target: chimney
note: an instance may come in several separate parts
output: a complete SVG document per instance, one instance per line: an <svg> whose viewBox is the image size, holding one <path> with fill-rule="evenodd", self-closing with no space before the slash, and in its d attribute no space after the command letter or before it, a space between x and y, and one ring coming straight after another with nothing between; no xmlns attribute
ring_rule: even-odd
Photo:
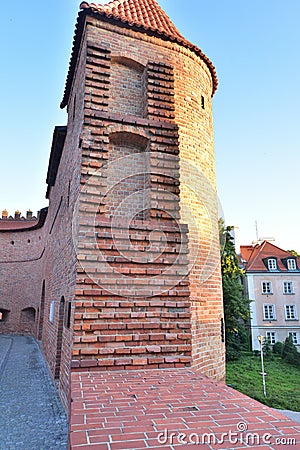
<svg viewBox="0 0 300 450"><path fill-rule="evenodd" d="M27 220L31 220L33 215L32 211L30 210L29 209L26 213L26 218Z"/></svg>
<svg viewBox="0 0 300 450"><path fill-rule="evenodd" d="M16 209L14 218L16 219L20 219L21 215L21 213L18 209L17 211Z"/></svg>
<svg viewBox="0 0 300 450"><path fill-rule="evenodd" d="M2 212L2 219L7 219L8 215L8 212L5 208Z"/></svg>

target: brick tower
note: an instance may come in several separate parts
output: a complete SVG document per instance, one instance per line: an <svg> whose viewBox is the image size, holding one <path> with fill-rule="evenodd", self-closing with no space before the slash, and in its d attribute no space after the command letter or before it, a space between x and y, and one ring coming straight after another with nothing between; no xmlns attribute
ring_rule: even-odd
<svg viewBox="0 0 300 450"><path fill-rule="evenodd" d="M179 32L155 0L116 0L105 5L83 2L78 18L66 87L61 107L68 107L68 125L55 127L47 177L49 206L36 226L20 230L9 230L1 233L3 267L1 276L8 279L14 273L13 283L0 292L0 330L9 330L13 318L15 330L23 330L24 313L31 313L33 334L39 339L49 368L67 409L70 401L70 372L82 371L159 369L192 367L215 379L224 379L224 355L223 316L219 254L212 118L212 97L218 85L213 65L200 49L186 40Z"/></svg>
<svg viewBox="0 0 300 450"><path fill-rule="evenodd" d="M82 152L80 179L81 186L73 227L80 264L77 273L72 368L125 369L181 367L192 365L208 375L219 379L224 377L224 351L221 328L223 318L219 261L211 99L217 84L214 67L202 51L183 38L155 0L117 0L105 5L82 3L76 30L72 57L62 107L68 106L68 129Z"/></svg>

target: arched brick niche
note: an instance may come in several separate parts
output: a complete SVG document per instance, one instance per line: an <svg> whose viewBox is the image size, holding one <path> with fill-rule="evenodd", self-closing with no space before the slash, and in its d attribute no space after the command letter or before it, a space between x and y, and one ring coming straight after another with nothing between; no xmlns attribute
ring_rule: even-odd
<svg viewBox="0 0 300 450"><path fill-rule="evenodd" d="M145 111L145 67L136 61L122 56L113 56L111 59L109 106L110 112L121 114L132 115L140 117L144 117Z"/></svg>
<svg viewBox="0 0 300 450"><path fill-rule="evenodd" d="M151 206L149 166L150 160L150 152L149 154L150 143L149 139L143 135L124 131L119 131L110 134L109 145L109 151L107 177L106 212L109 217L120 218L129 220L138 219L144 219Z"/></svg>
<svg viewBox="0 0 300 450"><path fill-rule="evenodd" d="M22 329L29 333L35 334L36 320L36 309L32 307L26 307L21 310L20 317L20 321Z"/></svg>

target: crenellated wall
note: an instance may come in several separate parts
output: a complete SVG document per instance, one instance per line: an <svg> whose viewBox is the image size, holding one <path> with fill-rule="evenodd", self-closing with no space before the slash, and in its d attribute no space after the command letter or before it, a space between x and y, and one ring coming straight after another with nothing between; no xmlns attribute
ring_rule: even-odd
<svg viewBox="0 0 300 450"><path fill-rule="evenodd" d="M42 272L43 256L45 251L44 240L44 230L42 228L47 210L43 210L39 223L37 220L1 219L0 238L0 275L1 279L0 288L0 311L2 315L0 322L0 333L32 334L38 338L38 332L40 309L40 305L42 290Z"/></svg>

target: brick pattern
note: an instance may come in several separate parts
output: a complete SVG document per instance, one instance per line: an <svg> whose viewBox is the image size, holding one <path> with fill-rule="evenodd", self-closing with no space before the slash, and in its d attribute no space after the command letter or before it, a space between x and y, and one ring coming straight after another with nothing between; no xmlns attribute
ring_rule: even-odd
<svg viewBox="0 0 300 450"><path fill-rule="evenodd" d="M179 187L178 131L176 125L170 122L169 111L165 105L173 103L173 82L172 69L163 64L150 63L144 70L144 86L141 65L123 55L112 58L112 75L109 79L111 96L108 100L107 112L94 109L91 103L85 102L85 126L82 136L83 157L81 182L84 190L79 209L80 234L85 237L78 246L82 270L78 270L75 319L75 330L72 368L98 368L103 370L107 368L183 367L191 363L190 311L188 281L184 279L176 286L179 271L187 267L187 227L178 228L179 210ZM149 248L149 234L156 229L164 229L166 243L152 236L155 251L148 263L135 262L136 254ZM164 80L169 92L164 97L165 102L153 103L162 92L152 87L148 92L149 79L154 81L156 72ZM126 205L117 210L122 200L139 191L143 194ZM129 87L124 81L124 66L134 82ZM134 287L134 296L129 295L127 274L130 278L130 282ZM129 91L131 107L126 106L127 92L135 87L135 94ZM95 231L97 238L95 244L90 245L91 231ZM173 266L173 274L162 276L169 266ZM118 158L131 157L127 167L126 159L118 166ZM84 267L96 260L95 268L90 266L87 275ZM98 66L92 67L89 60L89 71L100 71ZM127 216L132 219L129 230L125 222ZM174 194L169 199L165 192L166 188ZM94 40L88 38L88 46L94 47ZM102 265L98 252L105 257ZM118 228L112 221L118 218ZM126 105L120 106L120 97ZM134 215L134 209L143 215ZM154 100L149 101L149 91ZM116 112L116 98L119 106ZM139 82L135 79L140 73ZM158 117L165 121L158 121Z"/></svg>
<svg viewBox="0 0 300 450"><path fill-rule="evenodd" d="M72 449L106 449L106 450L151 448L156 449L172 449L194 444L195 448L219 450L232 448L244 449L248 438L249 448L264 449L285 448L275 443L277 439L295 439L296 445L288 445L296 449L300 441L300 426L269 407L265 406L222 384L211 381L194 371L183 369L144 371L93 373L80 372L72 374L72 406L70 422L70 444ZM185 433L185 443L180 443L179 433ZM218 439L222 439L224 433L224 443L218 443ZM233 433L230 443L229 432ZM251 435L256 436L252 442ZM217 439L214 443L212 435ZM239 427L243 427L243 433Z"/></svg>
<svg viewBox="0 0 300 450"><path fill-rule="evenodd" d="M92 272L93 279L98 279L98 284L88 277L84 270L78 272L75 320L75 331L72 368L87 367L98 367L103 369L112 366L116 369L124 368L128 369L146 366L150 368L165 367L181 367L190 363L191 347L189 300L188 282L184 279L178 286L174 286L175 270L173 274L160 280L161 286L151 284L151 278L163 275L165 270L165 260L169 255L169 263L174 265L174 250L180 245L181 233L170 227L165 229L169 249L149 263L139 265L133 260L136 254L126 240L126 230L121 228L114 230L108 220L99 222L96 229L99 247L105 258L105 262L98 261ZM149 245L148 234L152 228L141 223L135 223L130 232L130 242L141 249ZM90 246L84 258L92 260L99 252L98 248L91 252ZM135 297L129 297L127 274L134 287ZM166 291L160 295L151 296L153 288ZM185 261L178 261L176 270L180 270L180 265ZM144 297L140 296L144 291Z"/></svg>
<svg viewBox="0 0 300 450"><path fill-rule="evenodd" d="M143 80L143 71L141 71L139 66L133 65L126 59L119 58L112 61L111 69L110 84L111 88L109 100L110 106L110 111L115 113L128 114L141 117L143 116L143 89L144 85Z"/></svg>
<svg viewBox="0 0 300 450"><path fill-rule="evenodd" d="M109 95L109 84L111 59L109 50L99 47L98 42L92 42L94 43L87 46L86 68L85 87L86 85L85 94L85 104L87 108L91 108L102 111L107 111Z"/></svg>
<svg viewBox="0 0 300 450"><path fill-rule="evenodd" d="M148 89L147 92L148 118L154 120L161 117L162 118L170 120L175 118L174 93L174 75L172 66L166 64L162 62L157 63L150 60L147 66L147 85Z"/></svg>

